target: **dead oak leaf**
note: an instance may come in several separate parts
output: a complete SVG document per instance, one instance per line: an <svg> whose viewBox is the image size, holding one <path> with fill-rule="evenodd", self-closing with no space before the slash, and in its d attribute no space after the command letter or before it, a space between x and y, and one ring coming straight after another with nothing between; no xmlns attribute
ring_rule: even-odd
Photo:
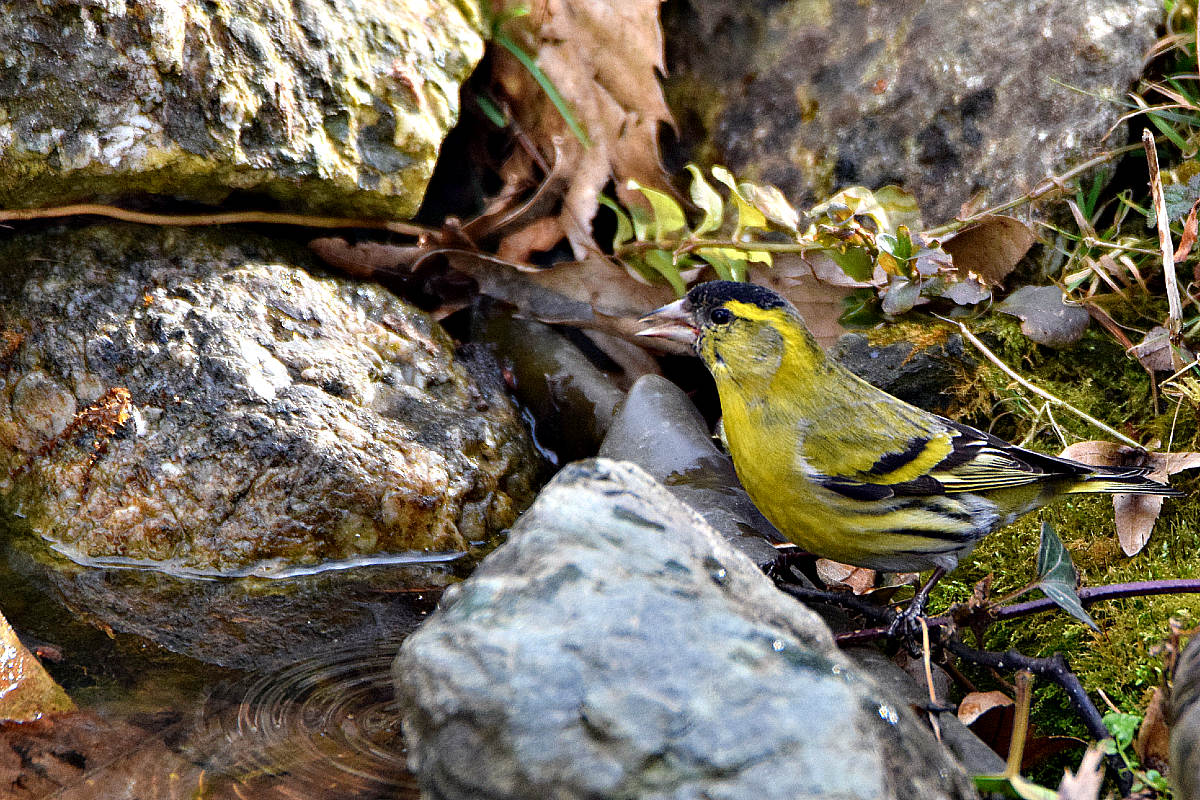
<svg viewBox="0 0 1200 800"><path fill-rule="evenodd" d="M853 594L860 595L867 593L874 587L876 574L874 570L849 565L823 558L818 558L815 564L815 569L818 576L827 586L840 586L850 589Z"/></svg>
<svg viewBox="0 0 1200 800"><path fill-rule="evenodd" d="M989 215L978 220L952 235L941 240L941 246L953 259L953 263L963 276L974 274L987 284L998 285L1008 276L1028 251L1036 240L1032 232L1025 224L1015 218L1001 215Z"/></svg>
<svg viewBox="0 0 1200 800"><path fill-rule="evenodd" d="M612 179L624 204L644 204L642 196L625 188L630 177L645 186L672 192L659 157L658 132L660 124L674 124L657 77L664 72L663 36L658 19L660 0L630 0L620 3L597 0L508 0L495 10L498 15L508 8L528 5L529 13L508 23L504 29L529 53L580 122L589 142L579 141L550 97L512 53L498 48L494 62L494 78L525 135L546 159L556 157L555 166L570 176L557 218L578 259L592 251L591 221L597 211L599 191ZM532 183L533 159L518 150L508 172L510 181L520 180Z"/></svg>
<svg viewBox="0 0 1200 800"><path fill-rule="evenodd" d="M1145 466L1152 469L1145 477L1166 484L1170 475L1186 470L1200 468L1200 452L1149 453L1111 442L1099 441L1085 441L1068 446L1059 456L1094 466L1127 467ZM1161 510L1165 497L1152 495L1114 494L1115 525L1123 552L1129 557L1138 553L1146 544Z"/></svg>
<svg viewBox="0 0 1200 800"><path fill-rule="evenodd" d="M1134 750L1142 765L1162 770L1169 764L1169 746L1170 730L1167 722L1168 716L1167 710L1168 700L1166 693L1159 687L1155 687L1134 742Z"/></svg>

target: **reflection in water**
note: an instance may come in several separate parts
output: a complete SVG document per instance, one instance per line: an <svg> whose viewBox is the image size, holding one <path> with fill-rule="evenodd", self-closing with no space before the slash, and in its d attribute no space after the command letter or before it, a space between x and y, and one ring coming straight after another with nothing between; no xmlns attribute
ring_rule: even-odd
<svg viewBox="0 0 1200 800"><path fill-rule="evenodd" d="M396 640L364 649L308 659L277 672L225 686L211 695L204 706L201 732L183 749L204 768L214 795L251 798L274 797L334 798L418 797L416 781L405 769L405 754L389 669L400 642Z"/></svg>

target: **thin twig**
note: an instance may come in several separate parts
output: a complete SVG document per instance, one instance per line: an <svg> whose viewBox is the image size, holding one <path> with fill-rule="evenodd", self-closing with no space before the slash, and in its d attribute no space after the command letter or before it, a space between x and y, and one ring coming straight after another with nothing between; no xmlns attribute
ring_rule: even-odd
<svg viewBox="0 0 1200 800"><path fill-rule="evenodd" d="M359 228L385 230L411 236L418 236L437 233L434 229L400 221L256 211L173 215L133 211L103 204L77 204L49 208L31 209L0 209L0 222L45 219L82 215L97 215L135 223L166 226L205 226L231 224L273 224L320 228Z"/></svg>
<svg viewBox="0 0 1200 800"><path fill-rule="evenodd" d="M942 742L942 735L937 711L932 710L938 707L939 703L932 675L931 652L929 628L923 616L916 618L920 624L922 633L922 656L930 703L930 709L928 716L930 724L938 742Z"/></svg>
<svg viewBox="0 0 1200 800"><path fill-rule="evenodd" d="M1092 416L1031 383L1006 364L997 356L960 321L951 321L958 326L962 335L990 361L1023 387L1054 405L1060 406L1115 438L1133 447L1141 449L1142 445Z"/></svg>
<svg viewBox="0 0 1200 800"><path fill-rule="evenodd" d="M1098 602L1108 600L1169 594L1200 593L1200 579L1159 579L1080 588L1077 593L1082 605L1086 607ZM820 590L781 586L782 590L802 600L837 605L862 614L870 619L890 624L894 612L860 598L849 596L839 592L824 592ZM1048 598L1041 598L1030 601L982 609L976 612L989 623L1009 620L1055 610L1060 607ZM887 637L888 625L835 634L835 641L842 646L865 643ZM930 628L946 627L957 623L949 613L927 619Z"/></svg>
<svg viewBox="0 0 1200 800"><path fill-rule="evenodd" d="M1097 742L1111 737L1103 722L1103 717L1088 695L1078 677L1070 670L1060 652L1048 658L1035 658L1010 650L1004 654L975 650L962 643L957 637L950 637L943 642L944 648L956 657L996 670L1015 669L1026 670L1036 675L1047 678L1064 690L1089 733ZM1109 765L1115 772L1122 790L1122 796L1127 795L1132 784L1132 775L1118 756L1114 754L1108 758Z"/></svg>

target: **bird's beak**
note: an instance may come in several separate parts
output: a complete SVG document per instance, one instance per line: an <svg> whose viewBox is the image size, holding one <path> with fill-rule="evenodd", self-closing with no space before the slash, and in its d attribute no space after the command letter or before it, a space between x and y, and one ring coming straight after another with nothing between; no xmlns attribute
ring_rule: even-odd
<svg viewBox="0 0 1200 800"><path fill-rule="evenodd" d="M641 318L639 323L651 326L637 332L638 336L660 338L690 346L694 346L699 336L699 330L694 321L694 317L684 298L658 309Z"/></svg>

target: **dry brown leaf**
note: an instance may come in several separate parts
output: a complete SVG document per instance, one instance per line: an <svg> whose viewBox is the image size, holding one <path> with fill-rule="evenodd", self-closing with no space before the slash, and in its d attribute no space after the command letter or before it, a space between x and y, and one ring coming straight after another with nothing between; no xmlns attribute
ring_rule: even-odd
<svg viewBox="0 0 1200 800"><path fill-rule="evenodd" d="M998 286L1014 268L1036 240L1034 235L1025 224L1012 217L991 214L941 242L942 248L952 256L955 266L963 273L973 273L989 284Z"/></svg>
<svg viewBox="0 0 1200 800"><path fill-rule="evenodd" d="M1014 292L995 308L999 311L1019 317L1022 333L1033 341L1054 348L1062 348L1077 342L1085 333L1091 318L1087 311L1078 305L1067 305L1061 289L1054 285L1041 286L1024 286Z"/></svg>
<svg viewBox="0 0 1200 800"><path fill-rule="evenodd" d="M962 723L969 726L977 720L983 714L993 708L1011 706L1015 702L1001 691L990 691L988 692L972 692L967 694L958 705L957 716Z"/></svg>
<svg viewBox="0 0 1200 800"><path fill-rule="evenodd" d="M1132 349L1134 346L1118 323L1102 308L1088 299L1080 305L1088 312L1092 319L1096 320L1106 331L1116 339L1127 349Z"/></svg>
<svg viewBox="0 0 1200 800"><path fill-rule="evenodd" d="M1010 746L1015 720L1015 702L1001 691L968 693L959 704L958 717L979 738L1001 756L1006 757ZM1022 770L1027 769L1055 754L1080 744L1080 740L1073 737L1040 735L1035 726L1031 724L1028 730L1022 755Z"/></svg>
<svg viewBox="0 0 1200 800"><path fill-rule="evenodd" d="M1169 755L1169 729L1166 719L1167 697L1160 687L1155 687L1133 745L1141 764L1145 767L1163 770L1168 763Z"/></svg>
<svg viewBox="0 0 1200 800"><path fill-rule="evenodd" d="M658 19L660 0L629 0L619 3L602 0L509 0L494 5L495 12L527 5L531 13L508 23L504 29L528 52L575 113L591 144L586 147L573 136L562 116L525 67L507 51L497 48L493 75L523 131L548 161L558 149L555 166L571 178L557 218L577 257L582 259L592 250L591 221L597 210L599 192L612 178L624 203L644 204L642 196L625 188L630 177L645 186L672 192L659 157L658 134L659 124L674 124L657 77L664 71L663 38ZM509 170L513 180L529 180L534 166L527 154L517 152Z"/></svg>
<svg viewBox="0 0 1200 800"><path fill-rule="evenodd" d="M1099 747L1093 746L1088 748L1081 760L1078 770L1073 774L1068 770L1064 770L1064 776L1058 788L1058 800L1098 800L1104 777L1103 762L1103 752Z"/></svg>
<svg viewBox="0 0 1200 800"><path fill-rule="evenodd" d="M874 570L849 565L823 558L818 558L815 567L818 577L828 586L843 586L850 589L854 595L861 595L870 591L874 586L876 574Z"/></svg>
<svg viewBox="0 0 1200 800"><path fill-rule="evenodd" d="M415 245L397 245L374 242L363 242L352 244L340 237L321 237L309 241L309 248L323 261L353 277L368 279L377 278L379 274L393 274L401 270L405 271L429 249Z"/></svg>
<svg viewBox="0 0 1200 800"><path fill-rule="evenodd" d="M650 311L677 298L668 286L647 284L634 279L625 268L607 259L598 257L582 261L560 263L550 268L530 271L500 261L464 251L447 252L447 259L452 267L475 278L482 293L513 304L522 314L547 323L568 324L599 330L622 337L630 337L639 330L638 319ZM671 344L657 339L646 344Z"/></svg>
<svg viewBox="0 0 1200 800"><path fill-rule="evenodd" d="M1185 221L1184 230L1174 255L1174 261L1178 264L1185 260L1189 254L1196 241L1198 232L1197 209L1200 204L1198 200L1191 208Z"/></svg>
<svg viewBox="0 0 1200 800"><path fill-rule="evenodd" d="M1059 456L1094 466L1148 466L1153 469L1146 477L1166 484L1170 475L1186 470L1200 468L1200 452L1145 453L1124 445L1102 441L1088 441L1074 444L1065 449ZM1128 556L1135 555L1144 547L1150 536L1165 499L1161 496L1125 494L1113 495L1116 529L1123 552Z"/></svg>
<svg viewBox="0 0 1200 800"><path fill-rule="evenodd" d="M557 217L542 217L503 237L500 242L497 252L498 257L508 261L519 262L527 260L531 254L549 250L562 239L563 232Z"/></svg>

